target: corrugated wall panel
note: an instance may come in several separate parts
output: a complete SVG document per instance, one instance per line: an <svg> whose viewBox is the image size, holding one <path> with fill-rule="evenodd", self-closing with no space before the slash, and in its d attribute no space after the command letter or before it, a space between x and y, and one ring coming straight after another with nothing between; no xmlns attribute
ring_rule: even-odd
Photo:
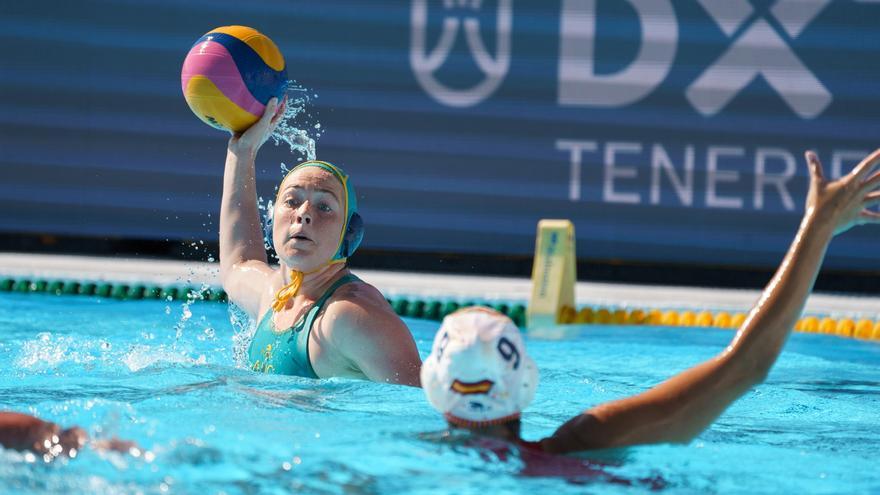
<svg viewBox="0 0 880 495"><path fill-rule="evenodd" d="M598 0L445 2L227 1L58 1L4 2L0 19L0 165L5 173L0 186L0 231L163 239L215 238L226 137L195 119L180 94L179 67L192 42L214 26L248 24L270 35L286 55L289 75L318 95L312 107L325 132L318 143L318 157L344 166L354 177L367 227L366 248L529 255L538 218L572 218L577 227L579 257L595 259L772 266L781 258L802 212L807 181L800 153L808 147L817 150L829 169L847 170L856 156L880 145L880 32L871 20L880 17L880 3L818 0L790 10L797 2L737 2L744 15L725 15L697 1L615 2ZM860 228L835 241L827 265L856 270L880 270L876 247L880 228ZM281 176L279 164L296 160L285 148L267 145L258 157L260 193L268 197ZM448 28L449 45L439 44Z"/></svg>

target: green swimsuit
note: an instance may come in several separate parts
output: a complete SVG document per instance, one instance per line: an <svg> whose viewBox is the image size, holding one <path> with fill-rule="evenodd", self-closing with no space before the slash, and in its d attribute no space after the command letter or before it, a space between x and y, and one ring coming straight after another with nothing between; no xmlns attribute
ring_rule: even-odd
<svg viewBox="0 0 880 495"><path fill-rule="evenodd" d="M249 348L248 355L249 364L252 370L268 373L291 375L310 378L318 378L311 364L308 351L308 344L310 332L315 319L336 290L347 283L361 281L356 276L349 274L338 279L293 326L281 332L276 332L272 318L273 313L271 309L267 311L258 326Z"/></svg>

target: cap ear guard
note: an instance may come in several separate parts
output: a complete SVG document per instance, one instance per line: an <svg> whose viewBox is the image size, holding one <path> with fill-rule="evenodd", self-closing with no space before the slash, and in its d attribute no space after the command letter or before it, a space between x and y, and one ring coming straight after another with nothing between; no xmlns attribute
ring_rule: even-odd
<svg viewBox="0 0 880 495"><path fill-rule="evenodd" d="M357 212L353 212L349 220L339 251L336 258L348 258L354 253L359 246L364 236L364 223L362 218Z"/></svg>

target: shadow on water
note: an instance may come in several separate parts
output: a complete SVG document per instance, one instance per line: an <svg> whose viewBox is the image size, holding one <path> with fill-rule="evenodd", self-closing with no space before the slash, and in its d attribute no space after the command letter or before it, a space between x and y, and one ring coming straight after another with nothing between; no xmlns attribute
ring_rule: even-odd
<svg viewBox="0 0 880 495"><path fill-rule="evenodd" d="M804 392L819 392L831 394L835 396L842 394L876 396L880 396L880 383L875 381L853 380L813 380L794 383L775 383L782 388Z"/></svg>
<svg viewBox="0 0 880 495"><path fill-rule="evenodd" d="M454 429L407 435L403 435L434 445L475 461L471 466L471 470L481 472L490 471L500 475L507 475L517 478L558 478L574 485L612 485L647 488L651 491L662 490L668 486L668 482L657 472L649 476L636 477L622 476L612 472L626 465L633 449L629 448L596 450L566 455L550 454L498 439L476 435L462 429Z"/></svg>
<svg viewBox="0 0 880 495"><path fill-rule="evenodd" d="M22 403L26 404L47 401L57 401L61 402L86 398L129 403L133 404L159 397L180 395L184 395L201 390L226 385L227 381L222 379L191 383L169 387L154 389L147 389L140 387L120 385L100 384L84 386L69 386L61 390L50 387L5 388L0 389L4 399L12 403Z"/></svg>

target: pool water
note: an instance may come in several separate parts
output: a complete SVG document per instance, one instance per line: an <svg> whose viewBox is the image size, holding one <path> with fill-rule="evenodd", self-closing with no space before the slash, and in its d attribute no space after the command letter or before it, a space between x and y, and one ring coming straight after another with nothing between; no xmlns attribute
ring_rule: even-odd
<svg viewBox="0 0 880 495"><path fill-rule="evenodd" d="M318 381L252 373L235 362L243 346L224 303L124 302L98 298L0 294L0 409L28 412L64 425L80 424L94 437L133 439L149 452L138 457L84 451L75 459L46 463L12 451L0 451L0 493L312 493L634 493L660 490L669 493L741 492L746 493L802 493L880 492L880 344L822 335L794 334L766 383L744 396L691 445L639 447L620 452L587 455L584 463L634 486L581 476L531 476L522 458L472 446L444 435L444 422L428 405L420 389L340 379ZM552 432L558 425L591 405L635 393L722 350L733 333L715 329L581 326L570 328L551 339L530 337L526 342L542 373L536 399L524 415L523 437L534 440ZM407 319L423 357L428 353L437 323Z"/></svg>

